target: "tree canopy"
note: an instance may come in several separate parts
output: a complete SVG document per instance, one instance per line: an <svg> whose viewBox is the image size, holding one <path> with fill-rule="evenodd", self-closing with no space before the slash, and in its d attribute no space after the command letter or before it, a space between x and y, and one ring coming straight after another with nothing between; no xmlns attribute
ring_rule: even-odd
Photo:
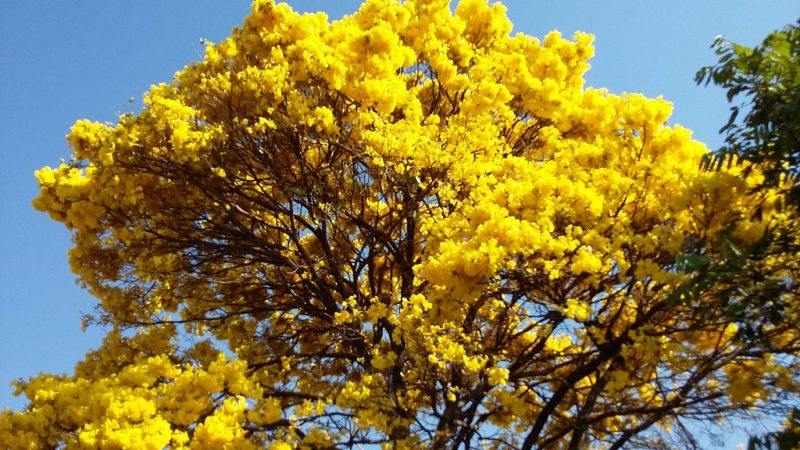
<svg viewBox="0 0 800 450"><path fill-rule="evenodd" d="M759 323L757 340L745 333L753 317L731 314L730 304L749 306L749 293L718 282L689 289L714 257L761 243L769 227L798 222L793 208L777 208L781 185L753 190L764 183L763 171L745 164L708 172L699 167L708 150L681 127L667 125L672 106L667 101L585 87L583 77L593 52L591 36L578 33L569 41L554 31L541 40L512 32L502 4L463 0L451 11L447 0L367 0L356 13L330 24L325 14L296 14L286 4L255 0L251 15L224 42L207 44L204 59L179 71L171 83L152 86L139 113L122 115L115 124L77 121L69 135L73 161L35 173L42 191L33 204L72 231L74 246L69 253L71 267L99 304L87 321L111 327L102 345L76 364L73 375L40 375L16 384L29 401L24 411L0 413L0 441L12 448L357 448L372 444L395 448L663 448L673 442L696 446L691 421L729 419L769 408L784 412L784 401L798 391L799 305L791 288L800 268L800 258L784 253L742 262L748 268L781 274L785 320Z"/></svg>
<svg viewBox="0 0 800 450"><path fill-rule="evenodd" d="M800 68L800 27L791 24L782 29L770 33L759 46L749 47L718 37L712 46L719 59L715 65L702 68L695 77L698 83L712 83L725 89L732 113L721 132L725 134L725 145L714 153L707 155L704 165L711 168L734 163L745 163L745 173L755 166L764 174L763 182L754 190L776 188L783 194L776 207L786 202L791 209L800 206ZM797 254L797 227L772 226L758 245L746 249L738 255L722 255L729 286L740 290L761 291L762 302L749 300L754 306L748 325L748 335L758 337L757 327L763 327L765 323L795 319L785 317L786 302L796 302L796 296L789 295L795 288L789 283L783 283L785 275L781 270L771 270L764 261L776 255ZM795 408L789 413L783 430L752 437L748 448L788 450L800 447L800 409ZM736 260L756 260L758 265L766 266L767 270L751 272ZM706 285L711 280L720 281L716 274L706 275L703 281ZM744 119L739 118L744 110Z"/></svg>
<svg viewBox="0 0 800 450"><path fill-rule="evenodd" d="M760 45L749 47L718 37L712 46L719 58L718 64L700 69L695 77L698 83L712 83L725 89L728 102L742 100L741 104L733 104L729 121L720 131L726 135L725 144L709 162L715 160L718 164L738 158L756 165L765 172L765 185L772 187L782 184L795 208L800 202L800 120L800 31L799 22L768 34Z"/></svg>

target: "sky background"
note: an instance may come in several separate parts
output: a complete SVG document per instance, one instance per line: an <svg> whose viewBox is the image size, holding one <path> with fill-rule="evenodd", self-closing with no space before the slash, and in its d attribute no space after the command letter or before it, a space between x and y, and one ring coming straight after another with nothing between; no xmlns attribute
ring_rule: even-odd
<svg viewBox="0 0 800 450"><path fill-rule="evenodd" d="M60 373L71 372L73 364L102 340L102 330L81 331L81 312L90 312L96 302L76 285L65 256L71 240L64 227L30 207L38 189L32 172L45 165L55 166L71 155L63 139L72 123L81 118L113 122L119 113L138 110L142 95L152 84L170 80L174 72L203 56L202 38L217 42L243 21L250 8L247 0L48 1L0 0L0 145L7 162L0 176L0 383L0 407L22 408L25 399L13 397L8 382L43 372ZM608 88L611 93L640 92L652 97L661 96L675 104L671 124L679 123L695 132L694 137L714 149L722 143L717 131L730 114L722 91L713 87L697 87L692 80L697 68L715 62L709 46L717 34L746 45L756 44L770 31L797 20L800 10L798 0L705 0L654 1L588 0L537 1L505 0L515 32L541 37L554 28L569 36L579 30L595 34L596 54L586 78L589 86ZM324 10L332 20L357 10L358 1L288 1L295 11Z"/></svg>

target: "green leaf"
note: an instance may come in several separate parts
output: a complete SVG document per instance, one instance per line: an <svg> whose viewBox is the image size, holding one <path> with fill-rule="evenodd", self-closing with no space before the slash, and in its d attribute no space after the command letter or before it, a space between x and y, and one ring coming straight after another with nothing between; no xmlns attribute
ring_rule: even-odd
<svg viewBox="0 0 800 450"><path fill-rule="evenodd" d="M676 265L679 270L685 273L690 273L695 272L710 265L711 261L709 257L703 255L689 254L680 254L676 256Z"/></svg>

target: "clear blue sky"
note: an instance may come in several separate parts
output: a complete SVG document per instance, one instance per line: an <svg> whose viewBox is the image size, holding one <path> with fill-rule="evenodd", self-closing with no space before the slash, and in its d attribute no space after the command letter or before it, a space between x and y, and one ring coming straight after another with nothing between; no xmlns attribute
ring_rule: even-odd
<svg viewBox="0 0 800 450"><path fill-rule="evenodd" d="M114 122L117 113L130 110L129 97L139 99L151 84L169 80L174 72L202 55L201 38L218 41L243 20L250 8L247 0L52 1L1 0L0 9L0 144L7 159L0 180L0 407L20 408L24 402L4 386L13 379L41 372L68 372L89 348L97 346L103 334L98 330L80 331L81 311L90 312L95 302L75 284L65 259L70 237L63 227L29 206L37 191L32 171L70 156L63 137L73 122L80 118ZM612 92L641 92L649 96L662 96L675 104L671 123L679 123L695 131L695 137L713 148L722 142L716 132L729 115L722 91L693 85L695 70L714 61L708 46L718 34L746 44L756 44L769 31L796 20L800 14L798 0L764 0L759 2L738 0L673 1L507 0L508 13L514 25L514 31L541 37L554 28L569 36L578 29L596 35L596 54L587 77L589 85L608 88ZM325 10L333 19L357 9L358 1L289 1L296 11Z"/></svg>

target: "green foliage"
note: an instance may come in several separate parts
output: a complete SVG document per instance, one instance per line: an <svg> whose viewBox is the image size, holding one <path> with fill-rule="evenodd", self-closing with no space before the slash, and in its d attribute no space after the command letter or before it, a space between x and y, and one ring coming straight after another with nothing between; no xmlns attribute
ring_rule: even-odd
<svg viewBox="0 0 800 450"><path fill-rule="evenodd" d="M761 44L751 48L718 37L711 46L720 60L715 65L704 67L697 72L695 80L698 84L711 82L727 90L727 99L732 105L730 118L720 131L725 134L725 144L718 152L707 159L705 164L709 168L740 161L753 163L764 171L765 176L764 186L776 187L785 179L790 182L786 188L786 201L795 206L800 204L800 129L800 22L770 33Z"/></svg>
<svg viewBox="0 0 800 450"><path fill-rule="evenodd" d="M728 102L732 103L730 118L720 131L725 135L724 146L704 159L703 165L706 170L719 170L722 166L745 162L743 175L747 176L754 170L759 170L765 177L755 190L776 189L784 195L773 206L777 211L800 206L800 21L768 35L761 44L751 48L719 37L711 45L719 59L716 65L701 68L694 77L697 83L714 84L725 89ZM798 228L784 225L767 227L762 240L741 249L728 232L722 233L713 245L720 247L720 259L713 261L701 256L706 246L697 246L676 260L676 269L694 276L674 293L673 297L689 301L715 286L725 286L717 295L721 306L744 326L744 333L750 338L758 338L763 327L784 321L785 300L797 289L796 280L785 277L780 268L761 263L776 255L795 255L800 249L797 239ZM758 220L762 210L759 206L755 212Z"/></svg>
<svg viewBox="0 0 800 450"><path fill-rule="evenodd" d="M785 254L783 249L788 248L786 230L775 228L768 229L758 241L748 245L735 238L732 232L736 225L735 221L712 241L685 240L683 252L675 257L675 270L689 276L688 280L671 292L667 299L668 305L672 308L682 305L688 306L705 315L699 320L708 321L724 318L737 324L739 328L738 338L754 344L770 346L765 331L793 319L786 314L787 303L794 300L798 287L794 280L786 277L780 269L763 263L770 255ZM708 298L713 298L716 303L716 308L708 308Z"/></svg>
<svg viewBox="0 0 800 450"><path fill-rule="evenodd" d="M775 205L776 210L800 207L800 21L768 35L761 44L751 48L718 37L711 46L720 60L714 65L701 68L694 79L699 84L714 84L725 89L728 102L732 104L730 117L720 131L725 137L724 145L704 160L704 169L717 170L726 165L745 162L745 176L756 168L764 174L764 181L755 189L777 188L785 195ZM754 245L741 250L725 232L719 237L719 244L731 250L720 252L723 258L717 261L689 253L676 260L676 269L693 275L691 279L672 294L672 298L688 301L715 285L726 286L717 295L722 311L741 324L739 339L763 341L762 332L765 328L789 320L785 311L792 292L797 290L797 280L782 275L779 267L764 271L751 269L766 266L752 263L767 260L770 256L796 254L799 250L797 242L798 229L784 227L768 227L764 237ZM784 430L750 437L748 450L788 450L800 448L800 409L794 408L789 412Z"/></svg>

